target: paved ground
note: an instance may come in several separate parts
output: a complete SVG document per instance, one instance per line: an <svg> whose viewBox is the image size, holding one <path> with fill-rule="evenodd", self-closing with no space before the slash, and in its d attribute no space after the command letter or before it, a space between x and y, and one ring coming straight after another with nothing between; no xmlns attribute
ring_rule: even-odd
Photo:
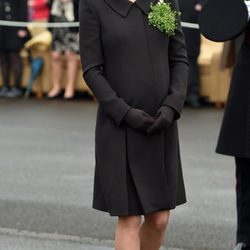
<svg viewBox="0 0 250 250"><path fill-rule="evenodd" d="M94 125L96 106L93 102L70 102L66 103L58 101L13 101L0 99L0 106L0 250L27 250L31 249L76 250L108 250L112 249L113 229L115 220L104 214L91 209L94 159ZM216 155L214 151L222 114L222 110L209 109L195 110L186 109L180 122L180 132L183 166L189 203L176 209L172 214L171 221L164 245L169 248L197 250L228 250L233 248L235 236L235 220L234 167L232 158Z"/></svg>
<svg viewBox="0 0 250 250"><path fill-rule="evenodd" d="M104 247L97 245L93 245L85 244L81 242L73 242L69 240L53 240L43 239L24 237L20 237L5 235L0 235L0 240L2 248L0 249L9 250L67 250L98 250L112 250L112 248L110 247Z"/></svg>

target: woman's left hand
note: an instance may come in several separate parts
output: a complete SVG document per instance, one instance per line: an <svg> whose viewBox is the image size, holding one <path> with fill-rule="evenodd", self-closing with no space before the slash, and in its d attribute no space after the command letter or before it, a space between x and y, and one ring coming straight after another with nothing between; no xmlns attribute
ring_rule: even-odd
<svg viewBox="0 0 250 250"><path fill-rule="evenodd" d="M198 12L200 12L202 9L202 5L199 3L198 2L195 6L195 10Z"/></svg>
<svg viewBox="0 0 250 250"><path fill-rule="evenodd" d="M171 107L167 106L161 106L159 110L157 112L156 116L156 120L151 127L147 130L147 134L150 135L154 134L170 126L173 121L175 114L175 112Z"/></svg>
<svg viewBox="0 0 250 250"><path fill-rule="evenodd" d="M21 38L23 38L27 36L27 31L25 30L18 30L18 36Z"/></svg>

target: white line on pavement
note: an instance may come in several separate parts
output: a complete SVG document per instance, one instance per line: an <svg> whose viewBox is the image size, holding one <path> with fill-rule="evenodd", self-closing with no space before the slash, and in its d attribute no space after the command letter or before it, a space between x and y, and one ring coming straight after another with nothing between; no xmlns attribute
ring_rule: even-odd
<svg viewBox="0 0 250 250"><path fill-rule="evenodd" d="M28 231L15 229L9 228L4 228L0 227L0 234L5 235L15 236L22 237L26 237L30 238L46 240L63 241L67 241L85 244L93 246L105 246L112 247L115 243L111 240L102 240L94 238L85 237L81 238L80 236L68 235L61 234L55 233L41 233ZM183 250L185 249L169 248L167 249L163 247L162 246L161 250Z"/></svg>
<svg viewBox="0 0 250 250"><path fill-rule="evenodd" d="M24 237L29 237L33 238L50 240L67 241L77 242L82 243L94 245L98 245L102 244L107 245L112 245L113 243L113 241L105 240L101 240L93 238L89 238L87 237L81 238L80 236L68 235L61 234L55 233L41 233L28 231L15 229L8 228L4 228L0 227L0 234L4 234L9 235Z"/></svg>

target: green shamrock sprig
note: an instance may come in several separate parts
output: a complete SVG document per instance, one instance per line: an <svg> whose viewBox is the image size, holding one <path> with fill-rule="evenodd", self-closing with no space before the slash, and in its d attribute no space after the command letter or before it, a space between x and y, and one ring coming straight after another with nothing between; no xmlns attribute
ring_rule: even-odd
<svg viewBox="0 0 250 250"><path fill-rule="evenodd" d="M148 16L149 24L157 28L162 32L165 33L170 36L174 36L178 25L177 21L177 17L180 16L180 12L174 11L171 7L171 3L167 3L162 0L158 0L160 1L156 4L152 4L151 2L150 8L151 10Z"/></svg>

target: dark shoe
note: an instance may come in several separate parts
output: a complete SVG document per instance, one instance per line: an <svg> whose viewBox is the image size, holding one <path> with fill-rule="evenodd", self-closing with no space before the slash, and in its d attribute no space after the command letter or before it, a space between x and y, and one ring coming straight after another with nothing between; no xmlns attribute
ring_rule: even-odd
<svg viewBox="0 0 250 250"><path fill-rule="evenodd" d="M16 87L12 87L14 88L10 88L12 89L10 90L6 93L6 97L13 98L19 97L23 95L22 89L21 91L20 89Z"/></svg>
<svg viewBox="0 0 250 250"><path fill-rule="evenodd" d="M186 106L188 106L194 108L199 108L201 107L200 98L198 96L194 95L190 95L189 97L188 95L186 102L185 101Z"/></svg>
<svg viewBox="0 0 250 250"><path fill-rule="evenodd" d="M9 90L9 88L7 87L2 87L0 91L0 97L5 97Z"/></svg>
<svg viewBox="0 0 250 250"><path fill-rule="evenodd" d="M250 246L248 246L244 243L238 243L234 249L235 250L250 250Z"/></svg>
<svg viewBox="0 0 250 250"><path fill-rule="evenodd" d="M74 100L74 95L70 97L65 97L65 95L63 99L67 101L71 101Z"/></svg>

